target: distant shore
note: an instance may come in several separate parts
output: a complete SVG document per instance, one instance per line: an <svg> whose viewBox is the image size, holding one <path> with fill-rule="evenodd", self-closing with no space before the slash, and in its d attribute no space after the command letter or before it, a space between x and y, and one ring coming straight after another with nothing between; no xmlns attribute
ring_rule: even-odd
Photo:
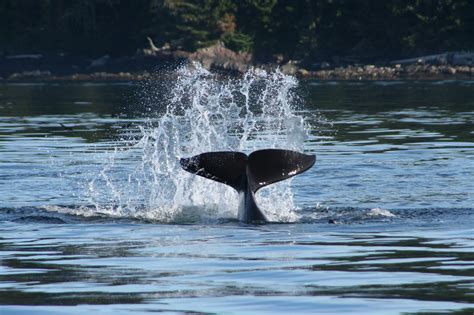
<svg viewBox="0 0 474 315"><path fill-rule="evenodd" d="M364 66L349 66L323 70L311 71L300 69L294 72L287 73L301 79L332 80L440 80L474 80L474 67L452 66L422 66L394 67L366 65ZM153 78L154 71L122 72L105 72L79 73L60 75L56 75L48 71L33 70L33 71L14 72L6 78L0 77L0 82L33 81L121 81L141 81Z"/></svg>
<svg viewBox="0 0 474 315"><path fill-rule="evenodd" d="M191 61L200 62L204 67L226 75L241 75L251 68L258 68L270 70L279 68L283 73L295 76L301 79L332 80L474 80L474 53L447 53L383 63L378 62L362 64L358 63L333 64L326 62L315 63L309 67L302 66L296 61L291 61L276 63L256 64L252 62L250 55L232 52L221 45L216 45L191 53L180 51L154 51L147 49L143 49L133 56L127 57L111 57L107 55L94 59L61 55L26 54L0 57L0 82L31 81L140 81L150 79L162 69L169 69Z"/></svg>

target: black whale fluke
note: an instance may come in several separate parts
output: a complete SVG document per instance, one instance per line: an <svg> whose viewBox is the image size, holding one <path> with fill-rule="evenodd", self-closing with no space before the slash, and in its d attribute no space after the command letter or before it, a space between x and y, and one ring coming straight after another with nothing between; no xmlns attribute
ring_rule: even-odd
<svg viewBox="0 0 474 315"><path fill-rule="evenodd" d="M266 149L253 152L248 157L245 153L231 151L211 152L204 153L188 158L181 158L180 163L183 169L189 172L230 186L237 190L239 194L239 204L238 217L240 221L250 223L262 223L267 221L264 215L255 202L254 194L261 188L268 185L291 177L301 173L307 170L313 166L316 160L316 155L309 155L289 150L273 149Z"/></svg>

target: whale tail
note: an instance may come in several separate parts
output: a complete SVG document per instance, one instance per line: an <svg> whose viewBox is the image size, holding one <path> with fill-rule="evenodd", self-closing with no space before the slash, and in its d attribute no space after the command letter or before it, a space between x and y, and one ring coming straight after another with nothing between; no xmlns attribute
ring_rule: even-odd
<svg viewBox="0 0 474 315"><path fill-rule="evenodd" d="M273 149L265 149L253 152L248 157L245 153L231 151L209 152L201 154L188 158L181 158L180 163L183 169L191 173L231 186L239 192L246 190L247 186L253 194L261 188L270 184L290 178L307 170L313 166L316 159L315 155L309 155L289 150Z"/></svg>

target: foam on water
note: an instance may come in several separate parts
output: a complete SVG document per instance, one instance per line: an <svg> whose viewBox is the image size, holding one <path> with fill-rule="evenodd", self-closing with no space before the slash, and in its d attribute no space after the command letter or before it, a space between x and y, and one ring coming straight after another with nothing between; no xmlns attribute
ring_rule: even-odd
<svg viewBox="0 0 474 315"><path fill-rule="evenodd" d="M396 216L388 210L380 208L373 208L369 210L367 214L368 216L377 217L385 217L392 218Z"/></svg>
<svg viewBox="0 0 474 315"><path fill-rule="evenodd" d="M158 114L148 118L147 123L139 127L139 136L130 141L125 140L118 142L113 152L108 154L103 168L97 176L88 183L87 198L95 207L95 212L116 216L129 216L171 222L214 220L218 218L237 218L237 194L232 188L188 173L182 170L179 164L179 157L186 157L210 151L241 151L247 153L264 148L281 148L303 151L303 144L307 135L304 118L296 113L299 100L295 93L298 80L279 71L269 72L252 69L240 78L223 79L194 63L183 66L174 72L175 80L165 82L167 94L157 94L159 82L150 82L145 85L142 99L149 112ZM257 195L257 200L271 221L291 222L298 219L294 209L291 179L262 189Z"/></svg>

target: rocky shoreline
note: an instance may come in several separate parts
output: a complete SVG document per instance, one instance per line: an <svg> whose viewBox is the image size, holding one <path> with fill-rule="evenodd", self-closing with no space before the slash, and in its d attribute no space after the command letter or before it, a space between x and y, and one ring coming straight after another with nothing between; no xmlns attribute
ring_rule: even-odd
<svg viewBox="0 0 474 315"><path fill-rule="evenodd" d="M303 78L325 80L443 80L447 79L468 80L474 79L474 67L464 66L458 66L442 65L438 66L432 65L413 65L403 66L399 65L391 66L378 66L372 65L356 66L350 65L345 67L338 67L334 69L311 71L300 69L296 70L293 74L299 78Z"/></svg>
<svg viewBox="0 0 474 315"><path fill-rule="evenodd" d="M359 80L463 80L474 80L474 67L446 66L419 66L397 67L378 67L371 65L365 66L349 66L326 70L310 71L303 69L289 72L283 71L285 73L293 75L300 79L310 79L331 81L332 80L348 80L352 81ZM0 82L31 81L141 81L149 79L153 77L152 72L145 71L139 72L106 72L78 73L67 75L55 75L48 71L43 71L36 70L32 71L15 72L6 78L0 77Z"/></svg>
<svg viewBox="0 0 474 315"><path fill-rule="evenodd" d="M244 73L251 67L269 70L278 68L284 73L303 79L331 80L474 80L474 54L465 52L459 53L448 53L375 64L331 64L327 62L320 62L313 65L309 69L302 66L296 61L278 62L267 64L253 64L251 54L233 52L219 43L213 46L199 50L193 53L159 49L153 46L149 49L139 49L134 56L113 58L107 55L95 59L91 59L61 55L45 55L37 54L6 56L0 56L0 82L31 81L142 81L150 78L161 69L167 69L175 67L183 63L192 61L201 63L205 68L214 70L225 75L238 75Z"/></svg>

